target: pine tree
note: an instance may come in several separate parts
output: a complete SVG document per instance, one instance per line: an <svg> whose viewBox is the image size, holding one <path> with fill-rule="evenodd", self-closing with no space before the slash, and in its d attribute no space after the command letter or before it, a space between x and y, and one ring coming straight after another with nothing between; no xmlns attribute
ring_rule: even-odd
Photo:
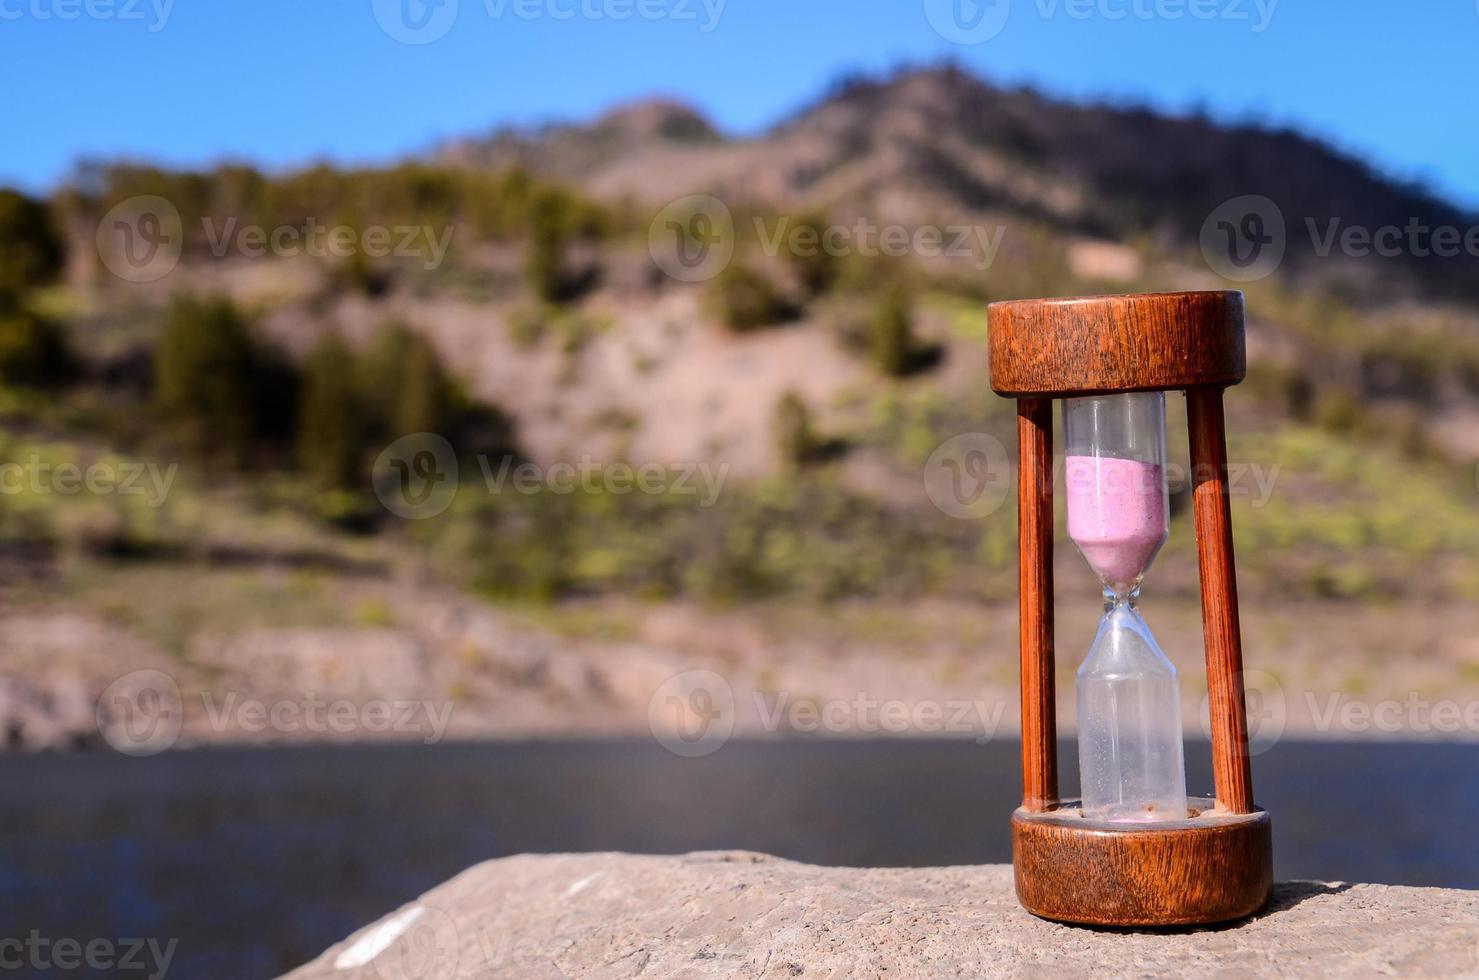
<svg viewBox="0 0 1479 980"><path fill-rule="evenodd" d="M773 417L773 428L778 455L784 464L791 467L800 467L808 462L815 451L816 439L812 429L808 410L804 402L793 392L786 392L778 402Z"/></svg>
<svg viewBox="0 0 1479 980"><path fill-rule="evenodd" d="M867 339L869 357L880 371L889 377L898 377L908 372L915 350L910 296L902 285L892 285L886 289L878 301L868 328Z"/></svg>
<svg viewBox="0 0 1479 980"><path fill-rule="evenodd" d="M527 245L526 272L530 286L538 299L544 302L555 303L567 298L568 274L565 265L565 250L568 234L567 205L562 195L555 191L546 190L537 194L532 201L529 216L529 240Z"/></svg>
<svg viewBox="0 0 1479 980"><path fill-rule="evenodd" d="M74 362L64 332L55 322L21 307L10 307L0 300L0 383L17 386L46 387L65 381L71 373Z"/></svg>
<svg viewBox="0 0 1479 980"><path fill-rule="evenodd" d="M321 487L333 489L351 487L358 478L365 444L365 419L355 382L352 352L336 334L328 334L316 347L303 365L303 392L298 421L296 447L300 467Z"/></svg>
<svg viewBox="0 0 1479 980"><path fill-rule="evenodd" d="M155 354L155 406L159 413L189 447L203 454L221 456L232 462L244 461L256 432L259 409L256 382L261 359L257 356L256 344L246 320L229 300L221 298L203 300L181 295L171 304Z"/></svg>
<svg viewBox="0 0 1479 980"><path fill-rule="evenodd" d="M33 288L51 283L60 274L64 259L63 243L55 230L46 204L9 189L0 189L0 303L13 303Z"/></svg>

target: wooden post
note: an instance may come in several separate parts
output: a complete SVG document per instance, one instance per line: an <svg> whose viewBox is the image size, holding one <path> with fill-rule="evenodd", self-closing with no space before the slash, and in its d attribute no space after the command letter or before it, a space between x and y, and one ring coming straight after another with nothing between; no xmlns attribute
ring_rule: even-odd
<svg viewBox="0 0 1479 980"><path fill-rule="evenodd" d="M1019 645L1021 688L1023 787L1023 808L1038 813L1058 802L1054 665L1053 574L1052 400L1044 398L1018 399L1019 480L1018 485L1019 551Z"/></svg>
<svg viewBox="0 0 1479 980"><path fill-rule="evenodd" d="M1219 807L1238 815L1253 812L1253 798L1249 757L1239 617L1227 480L1227 458L1222 388L1198 387L1187 390L1196 538L1198 549L1215 791Z"/></svg>

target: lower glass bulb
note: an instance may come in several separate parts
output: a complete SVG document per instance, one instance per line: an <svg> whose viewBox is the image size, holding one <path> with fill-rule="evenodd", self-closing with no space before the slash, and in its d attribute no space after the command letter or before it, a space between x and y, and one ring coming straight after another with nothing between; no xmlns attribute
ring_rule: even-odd
<svg viewBox="0 0 1479 980"><path fill-rule="evenodd" d="M1181 713L1177 672L1130 601L1116 597L1100 624L1090 652L1077 674L1079 761L1083 816L1087 818L1120 821L1184 820L1188 815L1181 727Z"/></svg>

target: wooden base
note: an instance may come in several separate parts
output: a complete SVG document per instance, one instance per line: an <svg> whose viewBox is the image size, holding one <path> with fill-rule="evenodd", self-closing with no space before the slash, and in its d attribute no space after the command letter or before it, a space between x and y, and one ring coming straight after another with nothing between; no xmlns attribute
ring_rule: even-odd
<svg viewBox="0 0 1479 980"><path fill-rule="evenodd" d="M1075 799L1040 813L1018 808L1012 818L1015 879L1018 899L1027 910L1044 918L1085 925L1158 927L1207 924L1244 918L1260 910L1268 902L1272 888L1271 821L1264 810L1239 815L1216 810L1211 799L1191 799L1192 816L1185 820L1138 824L1084 820Z"/></svg>

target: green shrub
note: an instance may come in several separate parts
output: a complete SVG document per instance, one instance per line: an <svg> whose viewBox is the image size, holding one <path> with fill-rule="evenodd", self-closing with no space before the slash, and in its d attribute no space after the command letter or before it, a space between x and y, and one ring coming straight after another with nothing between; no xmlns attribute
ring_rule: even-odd
<svg viewBox="0 0 1479 980"><path fill-rule="evenodd" d="M814 297L824 293L836 283L841 269L839 258L827 252L824 244L828 223L824 214L807 214L798 218L786 228L784 258L807 296Z"/></svg>
<svg viewBox="0 0 1479 980"><path fill-rule="evenodd" d="M518 306L507 315L507 328L513 344L520 350L527 350L536 347L545 335L553 312L542 304Z"/></svg>
<svg viewBox="0 0 1479 980"><path fill-rule="evenodd" d="M1335 433L1350 433L1355 431L1363 421L1361 405L1355 395L1347 388L1340 386L1334 386L1329 388L1320 395L1316 403L1315 416L1318 423L1325 428Z"/></svg>
<svg viewBox="0 0 1479 980"><path fill-rule="evenodd" d="M711 281L709 296L710 305L715 316L730 330L744 332L780 322L787 318L789 310L773 283L756 269L737 260L732 262Z"/></svg>

